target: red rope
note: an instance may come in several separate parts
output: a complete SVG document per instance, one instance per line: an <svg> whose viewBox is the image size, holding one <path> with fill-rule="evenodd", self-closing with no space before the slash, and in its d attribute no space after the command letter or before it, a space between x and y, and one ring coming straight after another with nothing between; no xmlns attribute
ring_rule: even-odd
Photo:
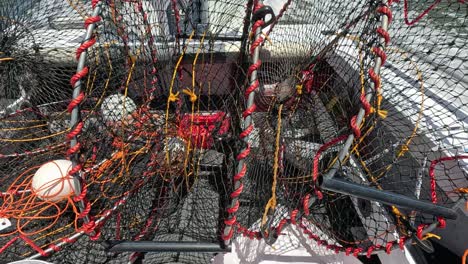
<svg viewBox="0 0 468 264"><path fill-rule="evenodd" d="M239 197L242 192L242 191L244 187L243 183L240 183L240 186L230 194L231 199L232 198L236 198Z"/></svg>
<svg viewBox="0 0 468 264"><path fill-rule="evenodd" d="M387 57L386 53L380 48L378 47L373 47L372 50L375 54L381 58L381 65L384 65L386 61Z"/></svg>
<svg viewBox="0 0 468 264"><path fill-rule="evenodd" d="M75 108L84 100L85 96L85 95L82 91L76 98L72 99L68 106L67 110L70 114L72 112L74 108Z"/></svg>
<svg viewBox="0 0 468 264"><path fill-rule="evenodd" d="M353 252L353 256L355 257L359 257L357 256L364 250L361 248L355 248Z"/></svg>
<svg viewBox="0 0 468 264"><path fill-rule="evenodd" d="M245 130L241 132L239 137L242 139L249 135L254 129L254 127L252 124L248 126Z"/></svg>
<svg viewBox="0 0 468 264"><path fill-rule="evenodd" d="M258 80L256 80L246 89L245 93L245 97L248 97L248 95L257 89L260 85Z"/></svg>
<svg viewBox="0 0 468 264"><path fill-rule="evenodd" d="M2 253L16 241L19 237L15 237L13 238L0 248L0 254Z"/></svg>
<svg viewBox="0 0 468 264"><path fill-rule="evenodd" d="M266 35L269 35L273 30L275 26L278 22L283 16L290 4L291 4L292 0L288 0L283 6L276 17L276 20L271 25Z"/></svg>
<svg viewBox="0 0 468 264"><path fill-rule="evenodd" d="M303 200L303 210L305 215L308 216L310 215L309 206L310 194L306 194Z"/></svg>
<svg viewBox="0 0 468 264"><path fill-rule="evenodd" d="M247 144L247 148L243 150L240 154L238 154L236 158L237 158L238 162L239 161L244 159L250 154L251 148L250 144Z"/></svg>
<svg viewBox="0 0 468 264"><path fill-rule="evenodd" d="M22 234L19 234L20 238L24 241L32 248L36 251L42 256L45 257L49 255L40 247L36 244L30 239Z"/></svg>
<svg viewBox="0 0 468 264"><path fill-rule="evenodd" d="M74 129L69 132L66 137L67 137L68 140L70 140L77 136L81 131L84 125L84 122L79 122Z"/></svg>
<svg viewBox="0 0 468 264"><path fill-rule="evenodd" d="M93 10L99 2L101 0L93 0L91 1L92 5Z"/></svg>
<svg viewBox="0 0 468 264"><path fill-rule="evenodd" d="M393 246L393 242L389 242L387 243L385 248L387 249L385 250L387 254L390 254L391 252L391 250Z"/></svg>
<svg viewBox="0 0 468 264"><path fill-rule="evenodd" d="M68 157L69 156L70 156L74 154L78 153L81 147L81 146L80 142L77 142L74 146L69 148L66 153ZM74 169L73 171L75 171Z"/></svg>
<svg viewBox="0 0 468 264"><path fill-rule="evenodd" d="M276 230L277 234L280 234L284 227L284 225L288 223L288 220L285 218L283 218L279 223L277 227L276 226Z"/></svg>
<svg viewBox="0 0 468 264"><path fill-rule="evenodd" d="M96 43L96 39L94 37L86 41L79 46L76 51L76 60L79 60L82 53L92 46Z"/></svg>
<svg viewBox="0 0 468 264"><path fill-rule="evenodd" d="M247 170L247 167L244 163L243 165L241 171L234 176L234 181L237 181L243 178L246 174Z"/></svg>
<svg viewBox="0 0 468 264"><path fill-rule="evenodd" d="M83 78L88 74L88 67L84 67L82 70L73 75L70 81L71 86L74 88L76 83Z"/></svg>
<svg viewBox="0 0 468 264"><path fill-rule="evenodd" d="M368 116L370 114L371 110L371 104L367 100L365 95L363 94L361 94L360 99L362 106L365 111L365 115Z"/></svg>
<svg viewBox="0 0 468 264"><path fill-rule="evenodd" d="M171 0L172 6L174 13L176 25L177 33L179 37L181 35L181 31L179 23L180 23L180 18L181 18L177 5L177 0Z"/></svg>
<svg viewBox="0 0 468 264"><path fill-rule="evenodd" d="M238 200L235 205L232 207L227 209L227 212L231 214L232 214L238 211L238 210L240 206L240 202Z"/></svg>
<svg viewBox="0 0 468 264"><path fill-rule="evenodd" d="M378 12L387 16L388 18L388 23L390 24L393 18L392 12L391 11L388 7L384 6L379 6L381 7L377 8L377 12Z"/></svg>
<svg viewBox="0 0 468 264"><path fill-rule="evenodd" d="M101 21L101 18L98 16L94 17L89 17L86 19L84 24L86 29L87 29L90 24L93 24Z"/></svg>
<svg viewBox="0 0 468 264"><path fill-rule="evenodd" d="M291 217L290 215L291 219L291 223L294 225L296 225L296 221L297 215L299 212L299 211L300 210L296 209L291 212Z"/></svg>
<svg viewBox="0 0 468 264"><path fill-rule="evenodd" d="M319 173L319 161L321 153L330 147L347 138L349 136L345 135L343 135L331 140L320 147L314 157L313 162L313 180L316 181L318 177Z"/></svg>
<svg viewBox="0 0 468 264"><path fill-rule="evenodd" d="M252 104L252 105L245 110L244 109L243 116L245 119L246 117L251 115L254 111L255 113L255 111L257 107L255 104Z"/></svg>
<svg viewBox="0 0 468 264"><path fill-rule="evenodd" d="M379 29L378 27L376 31L383 39L384 37L385 44L388 45L390 41L390 36L388 32L381 27L379 27Z"/></svg>
<svg viewBox="0 0 468 264"><path fill-rule="evenodd" d="M405 0L404 3L404 18L405 22L408 26L412 26L422 19L425 16L434 8L441 2L441 0L437 0L430 6L415 18L414 20L410 21L409 22L408 15L408 0Z"/></svg>

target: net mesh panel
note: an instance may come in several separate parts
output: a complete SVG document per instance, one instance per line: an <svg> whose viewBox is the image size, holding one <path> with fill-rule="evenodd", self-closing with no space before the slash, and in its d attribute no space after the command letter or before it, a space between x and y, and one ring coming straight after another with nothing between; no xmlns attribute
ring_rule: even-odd
<svg viewBox="0 0 468 264"><path fill-rule="evenodd" d="M69 77L74 73L76 65L73 58L76 47L83 37L82 17L65 1L15 1L7 0L0 3L0 189L1 196L0 207L1 226L0 238L2 262L22 259L36 252L31 245L46 246L75 232L73 225L75 216L70 202L54 203L47 203L31 194L30 182L36 170L44 163L56 159L63 159L65 151L65 135L69 118L66 107L71 98L66 89L69 85ZM83 5L82 10L87 8Z"/></svg>
<svg viewBox="0 0 468 264"><path fill-rule="evenodd" d="M314 3L310 1L263 1L272 7L277 19L257 36L252 33L251 12L257 2L217 0L145 1L101 1L101 11L86 56L87 75L81 79L85 97L80 106L82 129L78 136L85 194L91 206L84 214L73 200L46 203L30 190L32 175L45 162L66 157L70 119L67 109L71 97L70 78L76 70L75 50L85 45L83 23L93 12L92 4L82 1L9 1L0 3L0 104L0 179L2 195L0 217L13 223L12 228L0 230L0 255L7 261L23 259L51 246L80 231L99 231L99 236L82 236L46 260L59 263L125 263L143 258L146 263L208 263L214 255L209 253L108 253L100 242L110 240L199 241L223 244L223 233L239 187L237 166L242 158L247 164L234 224L235 234L257 239L265 229L271 236L280 234L286 224L295 224L307 235L334 250L355 253L390 250L425 226L439 220L431 216L319 189L319 179L335 165L339 166L335 177L451 207L466 198L467 178L466 165L468 84L464 76L467 72L467 5L461 1L403 1L386 5L378 1L345 1ZM250 66L256 64L259 84L255 96L256 110L250 114L254 127L246 143L240 135L245 129L243 113L249 103L245 97L251 75ZM351 126L363 105L362 94L373 94L363 124L358 128ZM383 48L381 25L383 16L389 17L389 44ZM349 134L357 136L341 163L337 158ZM250 56L260 35L264 39L260 45L259 64ZM372 74L377 57L385 60L378 80ZM95 226L88 226L81 215L104 220ZM245 146L251 147L249 155L238 157Z"/></svg>

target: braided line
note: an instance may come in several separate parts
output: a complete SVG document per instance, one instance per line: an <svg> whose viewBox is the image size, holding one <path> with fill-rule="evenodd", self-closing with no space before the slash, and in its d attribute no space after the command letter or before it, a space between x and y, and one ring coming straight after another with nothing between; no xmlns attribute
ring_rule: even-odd
<svg viewBox="0 0 468 264"><path fill-rule="evenodd" d="M276 19L272 25L270 27L266 35L269 35L273 30L275 26L278 22L283 16L290 4L291 4L292 0L288 0L283 6L276 17Z"/></svg>
<svg viewBox="0 0 468 264"><path fill-rule="evenodd" d="M247 171L247 165L243 163L242 167L238 173L234 176L233 181L234 186L240 185L230 195L231 199L235 200L233 207L225 209L232 215L230 219L225 220L225 230L222 239L226 241L230 240L233 236L234 230L233 226L236 224L236 218L235 214L241 204L235 198L239 197L242 192L244 186L241 180L245 175ZM236 160L241 161L249 156L251 148L250 144L245 139L251 134L254 128L253 123L248 123L244 120L256 110L255 102L244 110L242 114L245 124L244 122L246 128L240 133L240 138L246 142L247 146L237 155ZM251 31L253 36L254 34L258 38L251 44L250 53L252 57L263 40L262 36L257 36L257 30L265 23L260 20L259 21L255 21ZM258 80L251 80L251 83L245 92L245 96L248 102L255 90L260 86ZM250 76L261 66L261 61L257 60L248 68L248 76ZM262 6L259 2L259 0L254 0L254 6L253 13ZM255 236L254 233L248 233L252 240Z"/></svg>
<svg viewBox="0 0 468 264"><path fill-rule="evenodd" d="M66 136L67 139L70 140L75 137L80 133L81 133L82 129L84 125L84 122L79 122L75 127L74 129L69 132Z"/></svg>
<svg viewBox="0 0 468 264"><path fill-rule="evenodd" d="M244 111L242 115L245 119L248 115L249 116L256 111L257 106L254 104L253 104L245 110Z"/></svg>
<svg viewBox="0 0 468 264"><path fill-rule="evenodd" d="M88 74L88 67L84 67L82 70L73 75L70 81L71 86L74 87L75 87L76 83L83 78Z"/></svg>
<svg viewBox="0 0 468 264"><path fill-rule="evenodd" d="M284 227L284 225L288 223L288 220L285 218L283 218L279 223L277 227L276 228L277 235L278 233L279 235Z"/></svg>
<svg viewBox="0 0 468 264"><path fill-rule="evenodd" d="M79 60L82 53L92 46L96 43L96 39L94 37L86 41L79 46L76 51L76 60Z"/></svg>
<svg viewBox="0 0 468 264"><path fill-rule="evenodd" d="M79 149L80 151L81 146L80 142L77 142L75 146L74 144L74 146L69 148L66 153L68 157L69 156L70 156L74 154L78 153Z"/></svg>
<svg viewBox="0 0 468 264"><path fill-rule="evenodd" d="M381 48L377 47L373 47L372 50L375 54L381 58L381 65L384 65L386 61L387 57L386 53Z"/></svg>
<svg viewBox="0 0 468 264"><path fill-rule="evenodd" d="M261 36L255 40L251 45L250 49L250 53L253 54L256 48L261 45L264 41L264 38Z"/></svg>
<svg viewBox="0 0 468 264"><path fill-rule="evenodd" d="M251 148L250 144L247 144L247 146L242 152L237 155L236 159L239 161L244 159L250 154Z"/></svg>
<svg viewBox="0 0 468 264"><path fill-rule="evenodd" d="M234 228L230 228L229 233L226 235L222 235L222 239L225 240L230 240L232 237L234 232Z"/></svg>
<svg viewBox="0 0 468 264"><path fill-rule="evenodd" d="M18 236L13 238L0 248L0 254L2 253L16 241L19 237Z"/></svg>
<svg viewBox="0 0 468 264"><path fill-rule="evenodd" d="M310 215L309 207L310 195L311 194L306 194L303 200L303 210L305 215L308 216Z"/></svg>
<svg viewBox="0 0 468 264"><path fill-rule="evenodd" d="M101 18L98 16L94 16L96 17L89 17L85 20L84 24L86 29L87 29L89 25L96 23L101 21Z"/></svg>
<svg viewBox="0 0 468 264"><path fill-rule="evenodd" d="M76 97L72 99L67 108L67 110L70 114L72 112L74 108L75 108L82 103L85 97L85 94L83 92L79 92L81 93Z"/></svg>
<svg viewBox="0 0 468 264"><path fill-rule="evenodd" d="M259 68L262 62L259 58L259 60L257 62L249 66L247 74L247 76L251 76L251 74Z"/></svg>
<svg viewBox="0 0 468 264"><path fill-rule="evenodd" d="M385 44L388 45L390 41L390 36L388 32L381 27L378 27L380 28L376 28L378 29L376 30L379 35L383 38L384 38Z"/></svg>
<svg viewBox="0 0 468 264"><path fill-rule="evenodd" d="M368 100L367 100L365 95L363 94L361 94L360 99L362 106L365 111L365 116L368 116L371 112L372 107Z"/></svg>
<svg viewBox="0 0 468 264"><path fill-rule="evenodd" d="M356 139L359 139L361 135L361 131L358 125L357 126L356 118L357 120L357 115L356 115L351 118L351 120L350 125Z"/></svg>
<svg viewBox="0 0 468 264"><path fill-rule="evenodd" d="M388 23L390 24L393 18L393 16L390 8L389 8L385 6L379 6L381 7L377 8L377 12L387 16L388 18Z"/></svg>
<svg viewBox="0 0 468 264"><path fill-rule="evenodd" d="M242 191L244 187L243 183L240 183L240 184L239 188L238 188L230 194L230 197L233 198L239 197L242 192Z"/></svg>
<svg viewBox="0 0 468 264"><path fill-rule="evenodd" d="M86 194L87 190L87 185L83 185L82 188L82 193L81 191L80 195L73 197L73 201L76 202L84 201L85 199Z"/></svg>
<svg viewBox="0 0 468 264"><path fill-rule="evenodd" d="M254 127L252 124L248 126L245 130L240 133L239 137L242 139L243 139L249 135L254 129Z"/></svg>
<svg viewBox="0 0 468 264"><path fill-rule="evenodd" d="M93 10L95 8L96 6L100 1L101 0L92 0L91 2Z"/></svg>
<svg viewBox="0 0 468 264"><path fill-rule="evenodd" d="M349 248L346 248L345 253L346 257L347 255L348 257L353 249L352 247L347 247Z"/></svg>
<svg viewBox="0 0 468 264"><path fill-rule="evenodd" d="M393 246L393 242L389 242L387 243L385 249L386 247L385 252L388 254L392 253L391 252L391 250Z"/></svg>
<svg viewBox="0 0 468 264"><path fill-rule="evenodd" d="M243 178L246 174L247 170L247 167L244 163L243 165L241 171L234 176L234 180L237 181Z"/></svg>
<svg viewBox="0 0 468 264"><path fill-rule="evenodd" d="M446 220L442 217L437 217L439 223L438 227L444 229L446 226Z"/></svg>
<svg viewBox="0 0 468 264"><path fill-rule="evenodd" d="M71 168L72 169L68 172L68 176L69 175L71 176L75 174L82 169L82 165L81 164L77 164L75 167Z"/></svg>
<svg viewBox="0 0 468 264"><path fill-rule="evenodd" d="M30 239L26 236L22 234L21 234L18 236L32 248L38 252L41 256L45 257L49 255L40 247L36 244Z"/></svg>
<svg viewBox="0 0 468 264"><path fill-rule="evenodd" d="M236 223L237 218L238 217L234 216L233 217L229 219L225 219L224 222L226 225L230 225L231 226L235 223Z"/></svg>
<svg viewBox="0 0 468 264"><path fill-rule="evenodd" d="M52 251L57 252L61 250L61 247L60 247L55 244L51 244L47 247L50 248Z"/></svg>
<svg viewBox="0 0 468 264"><path fill-rule="evenodd" d="M266 24L265 23L263 20L259 20L255 22L254 23L252 27L252 32L256 32L258 28L262 27ZM251 50L251 54L253 54L252 48Z"/></svg>
<svg viewBox="0 0 468 264"><path fill-rule="evenodd" d="M398 244L399 244L399 248L402 250L404 250L404 246L406 239L406 237L400 237Z"/></svg>
<svg viewBox="0 0 468 264"><path fill-rule="evenodd" d="M296 222L297 214L300 212L298 211L300 210L296 209L292 211L291 214L290 219L291 217L291 222L294 226L295 225L298 223Z"/></svg>
<svg viewBox="0 0 468 264"><path fill-rule="evenodd" d="M83 200L85 204L85 207L80 213L77 217L78 219L82 219L88 215L91 209L91 203L89 201L85 200Z"/></svg>
<svg viewBox="0 0 468 264"><path fill-rule="evenodd" d="M88 234L94 231L94 230L96 226L96 225L95 221L91 220L89 222L85 223L83 223L82 228L81 226L80 231L84 232L84 233Z"/></svg>
<svg viewBox="0 0 468 264"><path fill-rule="evenodd" d="M247 99L250 94L251 93L257 89L260 85L258 80L256 80L246 89L245 93L245 97L247 97Z"/></svg>
<svg viewBox="0 0 468 264"><path fill-rule="evenodd" d="M235 205L232 207L227 209L227 212L231 214L232 214L238 211L238 210L240 206L240 202L238 200Z"/></svg>
<svg viewBox="0 0 468 264"><path fill-rule="evenodd" d="M423 224L419 224L421 225L418 225L417 230L417 238L422 239L423 239L423 234L422 236L423 230L427 225Z"/></svg>
<svg viewBox="0 0 468 264"><path fill-rule="evenodd" d="M357 256L364 250L361 248L355 248L353 252L353 256L355 257L359 257Z"/></svg>
<svg viewBox="0 0 468 264"><path fill-rule="evenodd" d="M370 258L372 253L375 249L375 247L374 246L370 246L367 251L366 256L368 258Z"/></svg>
<svg viewBox="0 0 468 264"><path fill-rule="evenodd" d="M380 76L376 74L373 68L370 68L368 72L369 76L374 83L374 87L376 91L377 90L379 89L381 85L381 81Z"/></svg>

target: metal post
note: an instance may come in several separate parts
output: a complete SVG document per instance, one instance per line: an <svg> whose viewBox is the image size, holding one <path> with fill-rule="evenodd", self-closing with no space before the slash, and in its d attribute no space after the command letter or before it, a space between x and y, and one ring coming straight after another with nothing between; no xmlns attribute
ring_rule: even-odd
<svg viewBox="0 0 468 264"><path fill-rule="evenodd" d="M354 134L351 133L348 137L343 147L338 156L338 160L324 177L327 178L332 178L338 170L339 167L345 159L354 140ZM377 55L375 59L374 72L379 76L382 63L381 58ZM360 108L356 120L356 126L359 127L363 120L366 111L362 108ZM372 99L372 91L375 89L373 81L371 84L366 90L366 100L369 101ZM382 16L382 21L381 25L382 29L387 30L388 28L388 17L385 15ZM386 44L384 38L380 38L380 45L384 48ZM386 4L389 2L385 0L381 3Z"/></svg>
<svg viewBox="0 0 468 264"><path fill-rule="evenodd" d="M261 45L258 45L254 50L252 57L252 64L256 64L259 60ZM254 105L255 94L255 90L248 95L246 106L246 110L250 108ZM252 115L248 115L244 118L242 129L247 129L252 123ZM242 173L245 165L245 159L240 159L238 165L236 169L236 174ZM256 82L257 78L257 70L255 70L251 73L250 80L250 85L252 85ZM223 233L224 237L229 235L233 226L231 225L226 225ZM240 188L242 184L242 178L234 182L234 191ZM231 201L230 208L234 208L238 202L238 197L234 197ZM254 39L256 39L260 36L262 31L262 27L258 27L256 30ZM249 144L250 136L246 135L243 140L247 146ZM235 218L235 213L231 213L233 214L229 214L229 219ZM230 239L224 241L227 247L230 243ZM241 151L241 153L245 152L248 149L245 146ZM262 4L263 1L259 0L257 4Z"/></svg>
<svg viewBox="0 0 468 264"><path fill-rule="evenodd" d="M81 121L79 104L71 111L70 128L72 129ZM76 175L73 182L75 195L77 196L81 194L81 184L82 172L80 171L75 174ZM86 50L80 54L76 72L80 72L85 66L87 52ZM82 83L79 79L75 84L73 91L73 99L77 98L80 95ZM85 37L84 41L91 39L95 27L95 23L91 23L87 28ZM100 14L101 7L101 3L99 2L94 9L92 15L94 18ZM70 141L70 147L72 148L76 146L78 142L77 137L73 137ZM78 165L76 154L71 159L73 168ZM85 207L84 201L80 201L78 204L81 213ZM88 216L84 216L83 220L87 224L90 220Z"/></svg>
<svg viewBox="0 0 468 264"><path fill-rule="evenodd" d="M342 179L336 178L324 178L321 187L324 189L369 200L377 201L381 203L407 209L415 210L420 212L451 219L456 219L458 215L453 209L415 199L410 198L406 196L386 191L379 190L374 188L354 183Z"/></svg>
<svg viewBox="0 0 468 264"><path fill-rule="evenodd" d="M199 242L177 241L160 242L154 241L106 241L105 244L106 250L110 252L203 252L208 253L227 252L231 252L231 247L223 247L219 244L213 243Z"/></svg>

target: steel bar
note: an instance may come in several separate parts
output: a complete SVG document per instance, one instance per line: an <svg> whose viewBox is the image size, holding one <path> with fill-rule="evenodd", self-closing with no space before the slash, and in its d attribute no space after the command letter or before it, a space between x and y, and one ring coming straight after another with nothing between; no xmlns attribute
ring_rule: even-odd
<svg viewBox="0 0 468 264"><path fill-rule="evenodd" d="M107 241L106 244L107 251L112 252L214 252L231 252L231 248L222 246L220 244L203 242L171 241L167 242L147 241L117 241Z"/></svg>
<svg viewBox="0 0 468 264"><path fill-rule="evenodd" d="M374 188L354 183L334 177L335 178L324 178L322 183L321 188L331 191L353 196L365 199L379 202L385 204L408 209L437 216L441 216L450 219L456 219L458 215L453 209L415 199L402 195L386 191L379 190Z"/></svg>

